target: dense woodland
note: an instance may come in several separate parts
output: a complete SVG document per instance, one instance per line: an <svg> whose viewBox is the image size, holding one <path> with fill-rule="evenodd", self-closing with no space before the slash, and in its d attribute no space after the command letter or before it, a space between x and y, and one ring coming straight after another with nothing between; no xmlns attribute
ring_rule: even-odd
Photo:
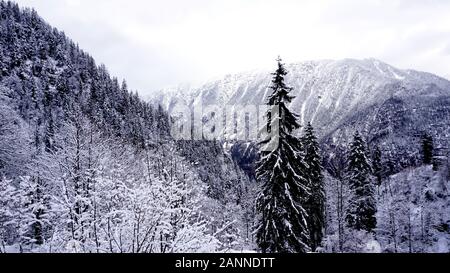
<svg viewBox="0 0 450 273"><path fill-rule="evenodd" d="M14 3L1 1L0 6L0 113L1 117L0 126L0 235L2 252L12 248L16 251L121 252L156 252L213 251L242 247L246 240L251 242L252 210L244 199L252 185L217 143L176 143L169 135L169 118L162 108L143 101L136 93L128 90L127 85L110 76L104 66L97 66L94 60L61 32L48 25L32 10L22 10Z"/></svg>
<svg viewBox="0 0 450 273"><path fill-rule="evenodd" d="M325 156L313 124L299 124L297 116L288 109L291 88L283 81L287 72L280 60L271 88L273 92L267 103L282 108L280 133L283 137L279 148L272 152L259 154L258 164L251 164L252 171L243 170L222 141L175 141L169 133L172 120L162 107L145 101L109 74L105 66L96 64L94 59L61 32L51 27L32 10L19 8L14 2L0 1L0 252L166 253L183 252L237 252L241 251L290 252L448 252L450 207L448 189L450 178L448 159L437 155L432 135L423 131L417 151L418 162L398 168L389 164L389 154L368 142L366 135L355 132L345 145L336 147ZM271 141L267 138L260 146Z"/></svg>

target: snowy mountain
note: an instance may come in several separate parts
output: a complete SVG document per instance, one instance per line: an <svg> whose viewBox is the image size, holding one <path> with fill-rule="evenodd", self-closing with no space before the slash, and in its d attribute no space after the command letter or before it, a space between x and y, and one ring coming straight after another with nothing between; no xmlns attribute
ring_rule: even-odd
<svg viewBox="0 0 450 273"><path fill-rule="evenodd" d="M289 130L290 140L296 147L285 160L275 160L266 173L277 176L277 185L302 179L305 188L292 194L297 182L276 193L271 192L272 181L259 177L257 183L253 178L258 150L254 143L247 143L198 140L175 140L170 133L173 120L167 114L179 100L191 105L265 105L272 77L270 71L257 71L227 76L198 87L184 86L162 90L153 100L161 105L146 102L111 75L103 64L98 66L93 58L63 33L46 23L34 10L21 8L13 2L0 0L0 252L154 253L262 251L254 232L261 219L261 208L276 209L296 204L297 209L283 220L294 220L303 205L308 211L304 218L315 229L314 237L302 226L303 242L292 240L295 245L315 238L313 251L336 252L448 252L450 158L448 154L450 130L450 82L428 73L400 70L376 60L314 61L288 65L288 84L294 87L292 109L299 114L301 124L311 121L319 133L323 159L312 127L308 138L297 139ZM368 197L377 211L377 226L373 225L369 233L344 226L344 214L357 215L346 210L354 201ZM281 196L274 206L256 205L261 197L271 202ZM299 166L287 177L281 165ZM279 221L289 234L293 230L289 221ZM374 171L370 170L375 146L381 148L373 163ZM351 185L370 189L353 196L357 191ZM362 186L351 179L358 176ZM283 239L273 243L285 246ZM370 218L374 219L375 211L371 210ZM280 67L277 75L285 75ZM358 129L365 140L355 133ZM378 192L375 199L375 182Z"/></svg>
<svg viewBox="0 0 450 273"><path fill-rule="evenodd" d="M292 95L296 97L292 103L291 107L301 118L303 124L309 121L313 122L323 136L331 132L352 113L359 112L373 105L382 103L393 97L430 96L450 96L450 82L432 74L410 70L401 70L380 61L372 59L360 60L347 59L338 61L313 61L287 65L288 74L287 81L294 88ZM176 102L181 100L191 104L201 100L204 105L218 104L223 105L259 105L264 104L268 94L271 80L271 71L257 71L233 75L227 75L222 79L210 82L196 88L188 86L181 86L162 90L156 94L155 99L169 110Z"/></svg>
<svg viewBox="0 0 450 273"><path fill-rule="evenodd" d="M225 250L240 247L248 248L251 244L249 228L253 225L252 206L246 205L250 184L243 173L217 143L176 143L169 134L170 119L163 109L142 100L137 93L129 90L125 82L120 84L116 78L111 76L104 65L98 66L93 58L63 33L46 23L34 10L22 9L13 2L0 1L0 253L12 251L35 252L111 252L199 252ZM121 242L111 243L119 236Z"/></svg>
<svg viewBox="0 0 450 273"><path fill-rule="evenodd" d="M323 144L327 146L343 145L348 140L355 130L360 130L370 143L383 145L382 149L388 150L403 161L415 161L414 154L420 142L416 137L424 131L431 131L436 137L442 147L442 152L447 153L450 122L450 81L429 73L410 70L402 70L374 59L355 60L350 58L336 61L329 60L313 61L287 65L287 82L293 89L292 94L295 98L290 106L293 111L300 115L300 122L304 124L311 121L318 132ZM222 79L213 81L196 88L183 86L162 90L155 95L154 100L161 104L168 110L180 101L192 106L201 102L205 105L263 105L269 93L271 81L270 71L257 71L227 76ZM233 147L234 154L250 154L254 157L255 153L249 152L246 147Z"/></svg>
<svg viewBox="0 0 450 273"><path fill-rule="evenodd" d="M372 59L360 60L347 59L338 61L314 61L287 65L287 82L293 89L292 94L295 98L289 108L300 115L302 125L310 121L319 133L326 172L329 235L324 244L324 252L354 252L376 251L393 252L448 252L448 209L448 176L450 137L450 82L433 74L411 70L401 70L380 61ZM382 182L377 195L377 241L363 233L348 234L339 230L339 205L348 198L349 190L344 180L349 142L356 130L364 136L372 155L377 146L381 152ZM201 103L205 105L264 105L269 94L272 77L269 71L256 71L223 77L198 87L182 86L161 91L155 99L169 111L177 102L184 102L191 106ZM235 143L229 145L232 156L249 175L254 176L255 164L258 157L258 149L254 143ZM435 145L436 173L431 166L422 166L421 137L426 132L433 137ZM365 242L373 242L376 247L371 247Z"/></svg>

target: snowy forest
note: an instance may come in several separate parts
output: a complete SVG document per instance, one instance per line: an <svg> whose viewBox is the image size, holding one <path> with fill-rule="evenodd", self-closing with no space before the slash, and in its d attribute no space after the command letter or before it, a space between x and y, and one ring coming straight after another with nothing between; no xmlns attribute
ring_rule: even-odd
<svg viewBox="0 0 450 273"><path fill-rule="evenodd" d="M294 105L296 88L287 77L294 72L280 58L264 89L269 91L263 103L280 109L277 116L268 115L266 129L278 131L280 139L276 149L268 151L261 148L274 140L269 138L257 143L220 140L175 140L170 133L173 117L162 99L145 100L113 76L60 30L53 28L32 9L22 8L13 2L0 0L0 253L303 253L448 253L450 237L450 82L427 75L418 85L409 83L405 87L397 82L388 87L401 93L408 88L415 91L407 95L387 95L379 108L374 104L354 112L347 120L340 121L333 132L326 132L327 124L300 117L301 108ZM417 98L411 103L406 98Z"/></svg>

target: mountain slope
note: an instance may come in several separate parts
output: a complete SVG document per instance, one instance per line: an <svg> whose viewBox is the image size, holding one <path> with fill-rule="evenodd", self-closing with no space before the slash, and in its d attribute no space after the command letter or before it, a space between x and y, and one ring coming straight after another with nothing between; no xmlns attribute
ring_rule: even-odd
<svg viewBox="0 0 450 273"><path fill-rule="evenodd" d="M125 83L119 84L116 78L110 76L104 65L97 66L95 60L61 32L51 27L33 10L21 8L13 2L0 0L0 252L5 252L4 245L25 251L90 252L173 252L214 251L247 244L243 226L251 226L252 217L244 218L243 213L252 209L243 207L244 198L248 192L248 179L217 143L177 143L170 135L170 118L164 110L140 99L137 93L130 92Z"/></svg>
<svg viewBox="0 0 450 273"><path fill-rule="evenodd" d="M450 82L433 74L411 70L401 70L380 61L372 59L358 60L347 59L336 61L327 60L313 61L287 65L288 74L287 79L289 85L293 87L292 95L296 97L290 106L293 111L300 115L301 124L311 121L317 130L323 145L329 151L337 145L344 145L356 129L360 131L372 145L381 145L385 151L391 153L394 161L418 161L419 137L423 131L430 131L435 137L441 148L441 153L447 153L449 145L448 141L450 122ZM204 105L263 105L268 94L271 78L270 72L260 71L227 76L220 80L213 81L196 88L185 88L181 87L163 90L153 98L169 111L178 102L184 102L191 106L200 102ZM238 156L238 160L245 165L254 160L255 152L247 152L247 145L232 148L234 155L247 154L251 156L243 159Z"/></svg>
<svg viewBox="0 0 450 273"><path fill-rule="evenodd" d="M288 74L287 78L288 82L294 89L293 94L296 98L292 103L291 108L299 114L303 123L312 121L323 135L330 132L348 116L372 105L397 96L403 97L429 94L433 96L449 95L450 82L442 78L427 73L410 70L400 70L374 59L360 60L347 59L339 61L313 61L287 65ZM260 72L259 71L227 76L220 80L214 81L197 88L181 87L163 90L156 94L155 99L168 109L178 100L182 100L190 104L201 99L204 105L218 104L241 105L262 105L267 97L271 79L270 71Z"/></svg>

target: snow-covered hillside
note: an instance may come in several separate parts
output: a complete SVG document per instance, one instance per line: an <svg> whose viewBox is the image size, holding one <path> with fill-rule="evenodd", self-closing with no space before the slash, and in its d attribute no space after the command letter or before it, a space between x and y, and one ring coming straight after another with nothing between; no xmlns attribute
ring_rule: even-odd
<svg viewBox="0 0 450 273"><path fill-rule="evenodd" d="M429 96L433 97L444 96L450 96L450 82L432 74L410 70L401 70L375 59L368 59L362 60L347 59L336 61L327 60L319 61L312 61L287 65L288 74L287 81L292 87L295 98L291 105L292 110L300 115L302 124L311 121L322 136L333 131L349 116L354 113L359 112L375 104L380 104L393 97ZM263 104L268 95L271 82L271 71L255 71L234 75L228 75L221 79L207 83L199 87L183 86L161 90L152 98L169 110L178 102L182 101L190 105L201 102L205 105L259 105Z"/></svg>
<svg viewBox="0 0 450 273"><path fill-rule="evenodd" d="M417 162L420 142L420 135L424 132L430 132L434 137L438 145L440 155L446 156L449 151L450 121L450 81L429 73L410 70L401 70L375 59L357 60L353 59L312 61L287 65L288 74L286 79L293 89L292 94L295 98L289 108L300 115L300 121L303 125L311 121L316 129L327 154L333 147L345 145L356 130L360 131L370 145L379 145L384 153L389 153L398 168L413 165ZM270 93L271 71L258 71L229 75L222 79L209 82L199 87L183 86L162 90L152 99L170 111L179 101L191 106L201 104L206 105L263 105ZM256 154L253 146L236 144L231 149L237 161L246 169L251 169Z"/></svg>
<svg viewBox="0 0 450 273"><path fill-rule="evenodd" d="M386 251L395 252L418 252L449 253L450 231L449 229L450 219L449 189L450 183L447 178L448 170L437 172L433 171L431 166L424 166L414 169L408 169L398 174L391 176L380 189L378 204L378 237Z"/></svg>
<svg viewBox="0 0 450 273"><path fill-rule="evenodd" d="M324 244L323 252L374 252L397 253L449 253L450 233L449 227L450 221L450 214L448 169L444 168L439 171L433 171L432 166L421 166L416 168L409 168L399 173L387 177L377 189L377 219L376 236L362 232L350 231L340 223L339 206L340 200L344 200L344 205L349 197L346 184L341 182L337 179L327 176L326 188L328 204L327 213L327 237Z"/></svg>
<svg viewBox="0 0 450 273"><path fill-rule="evenodd" d="M145 101L110 74L104 65L97 66L95 60L64 34L46 23L34 10L21 8L13 2L0 0L0 252L156 253L223 252L303 253L310 252L449 252L450 120L450 82L428 73L398 69L376 60L311 61L287 66L289 85L293 87L291 109L299 115L299 121L285 105L291 101L284 77L287 71L279 59L274 78L269 71L256 71L228 76L197 87L181 86L164 90L155 97L156 105ZM180 100L191 106L205 105L228 106L263 105L270 93L270 105L279 106L283 111L265 121L266 128L274 129L279 124L279 141L272 151L259 150L255 142L190 139L179 140L170 133L179 120L166 113ZM313 124L299 131L298 122ZM229 135L240 136L245 130L239 129ZM242 123L232 120L227 127ZM278 142L270 138L265 143Z"/></svg>

